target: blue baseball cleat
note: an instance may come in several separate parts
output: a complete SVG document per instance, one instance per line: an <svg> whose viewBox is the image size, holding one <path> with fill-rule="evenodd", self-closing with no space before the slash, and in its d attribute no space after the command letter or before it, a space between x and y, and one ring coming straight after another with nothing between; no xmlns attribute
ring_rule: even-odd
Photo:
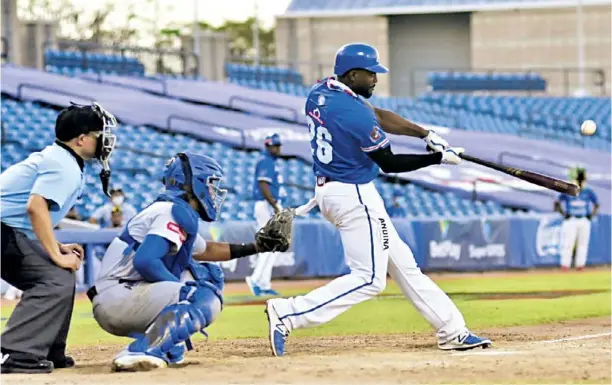
<svg viewBox="0 0 612 385"><path fill-rule="evenodd" d="M269 339L272 352L274 356L280 357L284 355L286 340L290 333L288 329L279 318L277 313L272 304L273 299L266 302L266 308L265 312L267 316L269 327Z"/></svg>
<svg viewBox="0 0 612 385"><path fill-rule="evenodd" d="M261 291L261 295L264 296L278 296L280 295L279 292L273 289L262 289Z"/></svg>
<svg viewBox="0 0 612 385"><path fill-rule="evenodd" d="M252 277L247 276L246 278L245 276L245 281L247 284L251 292L254 296L261 296L262 294L262 289L254 283L253 282L251 278Z"/></svg>
<svg viewBox="0 0 612 385"><path fill-rule="evenodd" d="M184 359L185 347L185 346L181 344L182 345L177 345L172 348L166 355L169 367L170 366L179 366L185 363Z"/></svg>
<svg viewBox="0 0 612 385"><path fill-rule="evenodd" d="M438 345L439 349L444 350L452 350L463 351L473 349L478 347L482 347L484 349L491 347L492 343L490 339L478 337L467 330L466 332L459 335L451 340L444 343L439 343Z"/></svg>

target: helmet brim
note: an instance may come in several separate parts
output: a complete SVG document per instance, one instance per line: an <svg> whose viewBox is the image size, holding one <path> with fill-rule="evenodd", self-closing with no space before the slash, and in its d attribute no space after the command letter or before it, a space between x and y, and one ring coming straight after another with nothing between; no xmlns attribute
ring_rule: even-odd
<svg viewBox="0 0 612 385"><path fill-rule="evenodd" d="M365 68L363 68L371 72L378 73L387 73L389 72L388 68L383 65L379 63L378 64Z"/></svg>

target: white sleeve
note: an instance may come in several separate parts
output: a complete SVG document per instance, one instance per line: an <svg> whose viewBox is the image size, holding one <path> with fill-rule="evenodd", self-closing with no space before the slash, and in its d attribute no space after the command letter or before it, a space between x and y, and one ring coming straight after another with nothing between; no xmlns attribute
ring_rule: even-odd
<svg viewBox="0 0 612 385"><path fill-rule="evenodd" d="M160 236L168 240L175 245L176 251L179 250L186 238L186 234L174 219L170 212L160 212L153 220L147 233L147 234L152 234Z"/></svg>
<svg viewBox="0 0 612 385"><path fill-rule="evenodd" d="M193 250L193 254L197 254L205 252L207 246L206 242L203 237L198 234L195 241Z"/></svg>

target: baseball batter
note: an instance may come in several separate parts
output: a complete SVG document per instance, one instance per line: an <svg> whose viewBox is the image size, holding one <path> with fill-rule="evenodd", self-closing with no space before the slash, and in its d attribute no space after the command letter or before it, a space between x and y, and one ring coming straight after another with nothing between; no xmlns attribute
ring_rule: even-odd
<svg viewBox="0 0 612 385"><path fill-rule="evenodd" d="M253 197L256 201L254 208L254 214L258 228L262 228L274 214L280 212L282 205L281 199L286 197L286 192L283 186L283 178L279 171L277 161L280 155L282 143L278 134L274 133L265 137L265 151L257 163L255 170L255 174L253 186ZM256 256L256 263L252 275L244 278L253 295L258 296L262 296L271 295L276 296L280 293L272 289L271 284L272 272L277 253L270 252L266 253L261 253Z"/></svg>
<svg viewBox="0 0 612 385"><path fill-rule="evenodd" d="M198 220L215 221L226 194L219 186L223 173L218 163L210 157L181 152L168 161L164 174L165 191L149 206L132 218L109 246L102 262L100 273L95 284L87 293L93 304L94 318L105 331L118 336L129 336L136 339L113 359L113 370L148 370L182 362L186 347L191 350L190 336L198 331L203 332L216 318L222 309L224 280L223 270L215 264L200 261L225 261L275 249L273 244L269 249L259 244L233 244L205 241L198 233Z"/></svg>
<svg viewBox="0 0 612 385"><path fill-rule="evenodd" d="M586 171L582 168L577 168L575 180L580 188L579 194L575 197L567 194L561 194L555 204L555 210L561 213L565 219L561 229L562 233L561 242L561 259L560 263L563 270L567 270L571 267L573 247L576 246L576 254L575 265L578 270L582 270L586 264L591 228L591 220L596 215L599 208L598 199L592 189L586 187Z"/></svg>
<svg viewBox="0 0 612 385"><path fill-rule="evenodd" d="M464 149L448 147L448 143L436 134L408 121L389 111L374 108L363 99L372 96L377 80L377 74L388 72L387 68L379 63L378 52L374 47L364 44L347 44L336 53L335 76L319 82L310 90L305 107L310 133L314 173L316 177L315 200L323 215L339 230L350 272L303 296L271 299L266 303L271 348L275 357L284 355L286 338L292 330L321 324L331 320L354 305L374 297L385 289L387 272L396 281L403 293L437 332L438 346L444 350L460 350L491 346L491 340L475 336L467 329L463 316L445 293L419 269L410 249L400 238L387 213L382 199L373 182L381 169L387 173L407 172L442 163L455 165L461 162L459 155ZM435 152L424 155L393 154L386 132L396 134L421 137Z"/></svg>

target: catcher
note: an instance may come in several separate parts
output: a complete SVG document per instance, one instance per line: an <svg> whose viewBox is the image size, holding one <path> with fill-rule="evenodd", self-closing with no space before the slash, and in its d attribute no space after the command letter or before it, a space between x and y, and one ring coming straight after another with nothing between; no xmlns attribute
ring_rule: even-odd
<svg viewBox="0 0 612 385"><path fill-rule="evenodd" d="M132 218L109 246L103 259L99 277L87 293L93 304L94 318L103 329L114 335L131 337L135 340L115 357L112 364L114 371L134 371L156 369L183 362L185 349L191 350L190 336L198 332L203 332L214 321L222 309L223 301L224 274L220 267L210 262L225 261L267 251L287 251L290 239L284 234L290 234L279 220L275 218L257 233L255 244L234 244L205 241L198 233L198 219L210 222L217 220L226 192L219 187L224 172L217 162L210 157L188 153L179 153L167 162L163 179L165 190L154 202Z"/></svg>

